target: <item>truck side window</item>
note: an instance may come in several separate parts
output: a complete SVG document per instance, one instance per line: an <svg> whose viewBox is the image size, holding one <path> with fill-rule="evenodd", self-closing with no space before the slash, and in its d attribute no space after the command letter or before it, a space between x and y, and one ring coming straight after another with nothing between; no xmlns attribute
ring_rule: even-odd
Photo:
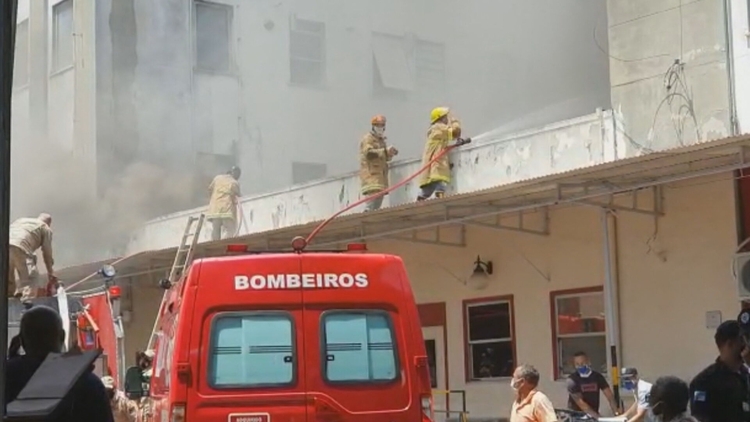
<svg viewBox="0 0 750 422"><path fill-rule="evenodd" d="M357 383L382 382L392 381L396 379L399 373L394 343L394 337L391 320L387 313L378 311L330 311L323 314L321 323L322 327L323 358L324 373L327 381L334 382Z"/></svg>
<svg viewBox="0 0 750 422"><path fill-rule="evenodd" d="M281 312L268 313L258 312L256 313L234 313L220 314L214 318L211 331L211 340L209 352L208 379L210 387L219 389L268 386L278 386L292 384L295 380L295 360L293 320L289 314Z"/></svg>

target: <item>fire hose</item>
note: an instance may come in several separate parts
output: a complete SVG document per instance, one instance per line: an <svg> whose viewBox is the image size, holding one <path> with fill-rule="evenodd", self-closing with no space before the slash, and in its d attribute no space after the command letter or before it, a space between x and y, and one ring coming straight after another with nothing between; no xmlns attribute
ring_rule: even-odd
<svg viewBox="0 0 750 422"><path fill-rule="evenodd" d="M305 245L309 245L316 235L326 227L332 220L346 212L360 205L384 196L408 183L426 171L436 162L456 148L471 142L471 137L464 139L457 139L455 143L444 148L429 161L413 174L396 184L374 194L365 197L345 207L332 215L318 225L305 239Z"/></svg>

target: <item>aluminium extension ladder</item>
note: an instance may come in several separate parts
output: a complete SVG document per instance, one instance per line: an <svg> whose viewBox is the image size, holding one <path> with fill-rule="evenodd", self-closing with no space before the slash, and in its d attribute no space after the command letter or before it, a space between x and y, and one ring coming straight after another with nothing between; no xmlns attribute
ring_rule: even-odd
<svg viewBox="0 0 750 422"><path fill-rule="evenodd" d="M198 216L190 216L185 227L184 233L179 246L176 252L174 260L168 276L168 281L173 284L177 282L183 274L184 270L189 266L192 261L195 247L198 242L205 218L205 214L202 213ZM169 290L165 290L160 305L146 350L150 350L153 346L156 336L159 322L168 298Z"/></svg>

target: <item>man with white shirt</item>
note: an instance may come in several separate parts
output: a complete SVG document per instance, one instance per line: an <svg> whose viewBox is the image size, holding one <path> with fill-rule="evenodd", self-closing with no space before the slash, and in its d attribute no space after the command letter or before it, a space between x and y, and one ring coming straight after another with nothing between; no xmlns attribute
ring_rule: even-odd
<svg viewBox="0 0 750 422"><path fill-rule="evenodd" d="M652 384L641 379L636 368L632 367L624 367L621 371L621 378L623 382L623 386L626 390L631 391L634 397L634 402L624 414L628 422L651 422L649 415L649 408L648 399L652 386Z"/></svg>

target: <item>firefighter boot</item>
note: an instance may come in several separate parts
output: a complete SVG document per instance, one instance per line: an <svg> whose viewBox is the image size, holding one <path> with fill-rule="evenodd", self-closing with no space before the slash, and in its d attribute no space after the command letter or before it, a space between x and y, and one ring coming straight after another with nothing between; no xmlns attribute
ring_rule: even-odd
<svg viewBox="0 0 750 422"><path fill-rule="evenodd" d="M424 201L428 198L421 195L418 195L417 200L419 202Z"/></svg>
<svg viewBox="0 0 750 422"><path fill-rule="evenodd" d="M445 192L436 192L435 195L436 198L439 199L444 198L445 194Z"/></svg>

